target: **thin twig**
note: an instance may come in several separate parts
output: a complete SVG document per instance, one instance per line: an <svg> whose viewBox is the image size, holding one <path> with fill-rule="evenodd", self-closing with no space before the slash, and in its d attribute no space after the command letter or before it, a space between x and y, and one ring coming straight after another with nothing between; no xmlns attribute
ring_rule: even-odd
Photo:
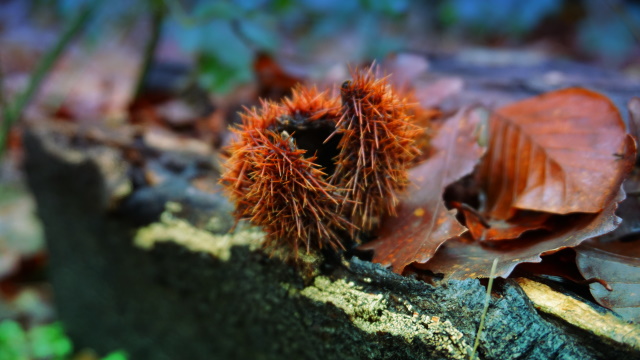
<svg viewBox="0 0 640 360"><path fill-rule="evenodd" d="M163 24L165 19L166 13L165 9L162 3L152 3L152 15L151 38L147 43L145 48L141 65L141 69L135 86L133 95L135 99L140 95L143 85L147 79L150 68L153 61L157 46L161 37Z"/></svg>
<svg viewBox="0 0 640 360"><path fill-rule="evenodd" d="M81 31L88 22L100 1L96 1L82 8L65 29L61 37L55 45L42 59L39 63L30 79L26 89L17 96L13 104L6 103L3 110L4 120L1 125L0 136L0 158L5 149L10 129L21 117L23 112L35 95L46 77L60 56L79 32Z"/></svg>
<svg viewBox="0 0 640 360"><path fill-rule="evenodd" d="M470 359L473 360L476 358L476 352L479 345L480 337L484 327L485 318L487 313L490 302L492 289L498 261L498 258L495 258L493 262L488 283L484 306L479 325Z"/></svg>

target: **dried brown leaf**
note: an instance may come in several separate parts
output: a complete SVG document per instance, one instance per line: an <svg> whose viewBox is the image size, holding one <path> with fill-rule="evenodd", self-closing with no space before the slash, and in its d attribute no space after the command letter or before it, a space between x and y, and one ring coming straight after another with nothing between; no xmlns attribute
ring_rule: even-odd
<svg viewBox="0 0 640 360"><path fill-rule="evenodd" d="M501 220L485 219L475 211L467 207L462 207L461 210L465 218L465 224L468 228L473 238L479 241L493 241L512 240L517 238L529 231L545 229L550 230L549 226L547 222L551 215L547 213L533 212L519 212L509 221Z"/></svg>
<svg viewBox="0 0 640 360"><path fill-rule="evenodd" d="M446 121L432 140L432 153L428 160L410 171L409 177L413 185L402 197L397 209L397 217L388 217L384 219L377 239L360 247L366 250L374 250L373 261L391 267L394 272L401 273L406 266L414 262L427 262L442 243L461 234L466 230L455 218L455 211L448 211L441 196L445 187L471 172L484 152L484 148L477 143L477 130L483 119L484 109L464 109Z"/></svg>
<svg viewBox="0 0 640 360"><path fill-rule="evenodd" d="M447 241L426 264L415 264L418 268L444 274L446 279L460 279L489 277L492 263L495 258L499 259L496 276L507 277L513 270L516 265L523 262L541 262L541 255L550 254L567 247L573 247L588 239L605 234L615 229L619 225L621 220L615 214L618 202L624 198L624 192L620 191L615 199L602 211L596 214L573 214L555 218L554 230L552 232L536 233L529 237L523 237L517 240L494 243L474 241L469 235Z"/></svg>
<svg viewBox="0 0 640 360"><path fill-rule="evenodd" d="M631 176L624 182L623 187L628 197L620 203L616 213L622 220L622 224L612 232L600 237L599 240L603 242L607 242L616 240L625 239L640 234L640 169L635 168Z"/></svg>
<svg viewBox="0 0 640 360"><path fill-rule="evenodd" d="M581 213L597 213L606 207L616 194L624 178L631 169L635 152L629 151L634 145L614 104L605 96L587 89L572 88L548 93L500 108L490 120L490 144L479 171L487 199L485 211L492 219L509 220L518 209L558 214Z"/></svg>
<svg viewBox="0 0 640 360"><path fill-rule="evenodd" d="M291 95L292 88L297 84L302 82L303 80L288 73L269 55L265 53L261 53L257 55L253 65L257 80L257 87L258 97L264 99L268 99L277 101L286 96Z"/></svg>
<svg viewBox="0 0 640 360"><path fill-rule="evenodd" d="M482 211L478 215L465 211L466 226L470 229L473 238L480 241L507 241L515 239L530 231L545 229L553 232L555 228L545 221L553 214L586 213L596 213L609 203L633 165L635 154L635 142L626 132L624 124L616 108L609 99L597 93L585 89L571 88L541 95L500 108L491 118L489 147L477 174L486 198Z"/></svg>
<svg viewBox="0 0 640 360"><path fill-rule="evenodd" d="M400 53L398 54L392 54L384 60L380 69L382 74L392 74L390 80L394 87L401 88L407 87L411 88L414 81L422 75L426 74L429 67L429 64L426 56L422 55L407 53Z"/></svg>

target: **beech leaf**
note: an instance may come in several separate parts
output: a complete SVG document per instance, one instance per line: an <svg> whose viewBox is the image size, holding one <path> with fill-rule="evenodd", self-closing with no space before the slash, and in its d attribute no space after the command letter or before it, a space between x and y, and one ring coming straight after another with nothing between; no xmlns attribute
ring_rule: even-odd
<svg viewBox="0 0 640 360"><path fill-rule="evenodd" d="M599 279L607 283L613 290L609 291L599 284L590 284L590 290L596 302L617 312L626 319L640 322L640 199L637 194L640 187L640 176L638 166L624 184L624 189L629 195L620 205L616 212L618 216L622 218L622 224L614 231L598 238L585 242L576 248L576 262L578 270L586 278L591 277Z"/></svg>
<svg viewBox="0 0 640 360"><path fill-rule="evenodd" d="M602 305L615 311L625 319L640 322L640 242L637 240L624 242L619 241L606 243L591 241L576 248L576 260L578 268L585 278L597 278L605 281L613 290L609 291L598 283L590 283L590 291L596 301Z"/></svg>
<svg viewBox="0 0 640 360"><path fill-rule="evenodd" d="M570 88L548 93L512 104L498 109L490 121L490 144L479 171L481 182L486 193L485 211L492 219L509 220L519 209L557 214L582 213L598 213L608 205L616 194L625 176L632 169L634 152L630 151L633 141L626 132L625 125L616 107L607 97L589 90L578 88Z"/></svg>
<svg viewBox="0 0 640 360"><path fill-rule="evenodd" d="M617 240L629 238L640 234L640 200L639 196L640 192L640 170L636 167L633 173L623 184L623 188L628 195L626 199L619 204L616 214L622 219L622 224L612 232L600 237L598 241L605 242L609 242L613 240Z"/></svg>
<svg viewBox="0 0 640 360"><path fill-rule="evenodd" d="M574 214L556 217L553 232L536 233L532 236L510 241L505 241L494 243L479 242L472 239L468 233L461 237L447 241L426 264L415 264L416 268L444 274L447 279L486 278L490 276L491 266L494 259L499 258L495 276L506 277L511 273L516 265L523 262L541 262L541 255L550 254L568 247L574 247L585 240L605 234L614 230L620 223L621 219L615 215L618 202L624 199L624 193L621 189L616 196L604 210L596 214Z"/></svg>
<svg viewBox="0 0 640 360"><path fill-rule="evenodd" d="M484 152L484 148L477 142L477 131L486 115L485 110L478 108L461 110L442 125L431 142L431 154L427 160L410 171L409 177L412 183L403 195L397 208L397 217L387 217L383 219L377 239L360 247L365 250L374 250L373 261L392 268L395 273L402 273L405 267L414 262L427 262L442 243L465 232L466 228L457 221L454 210L450 211L446 208L442 196L445 187L466 175L471 173Z"/></svg>
<svg viewBox="0 0 640 360"><path fill-rule="evenodd" d="M491 241L510 240L516 239L526 232L530 231L543 229L550 230L549 225L545 222L552 216L548 213L534 212L518 212L510 221L487 219L481 218L477 212L465 207L460 208L465 217L465 224L468 228L472 237L479 241L483 241L487 240Z"/></svg>
<svg viewBox="0 0 640 360"><path fill-rule="evenodd" d="M428 263L415 267L445 274L447 278L489 277L492 261L498 257L498 276L507 277L516 265L523 262L541 262L540 256L578 245L585 240L611 232L622 222L615 212L619 202L625 199L621 184L633 165L636 151L635 140L626 133L624 124L614 105L606 97L588 90L573 88L545 94L500 108L490 120L490 140L487 154L479 167L479 176L486 199L482 220L472 214L466 214L467 225L472 229L467 235L447 242ZM479 227L480 220L491 227Z"/></svg>

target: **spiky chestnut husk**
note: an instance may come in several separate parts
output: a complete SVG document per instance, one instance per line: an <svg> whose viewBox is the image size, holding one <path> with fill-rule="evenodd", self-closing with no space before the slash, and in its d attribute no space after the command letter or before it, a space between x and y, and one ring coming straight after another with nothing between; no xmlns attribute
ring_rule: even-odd
<svg viewBox="0 0 640 360"><path fill-rule="evenodd" d="M308 151L297 147L298 140L294 139L295 131L307 127L312 128L326 122L332 130L338 117L339 104L337 100L328 98L325 93L319 93L315 90L298 87L293 90L293 96L280 104L264 101L260 109L246 110L242 115L242 125L232 130L238 138L229 146L230 157L225 165L226 171L221 180L236 205L235 216L239 219L247 219L264 229L267 234L265 246L283 243L289 245L297 255L300 246L308 250L328 247L335 249L343 248L339 233L353 230L353 225L336 211L344 199L338 192L336 187L328 182L316 156L307 156Z"/></svg>
<svg viewBox="0 0 640 360"><path fill-rule="evenodd" d="M341 88L342 114L337 124L336 134L343 135L338 146L339 154L336 158L336 168L330 180L333 185L346 189L345 197L347 201L342 204L341 212L348 215L355 225L363 231L368 231L374 228L381 216L388 214L395 215L395 208L398 203L397 194L408 186L408 169L416 157L420 152L414 143L421 130L412 123L413 118L407 100L396 95L385 78L376 79L373 68L368 69L352 71L352 80L344 83Z"/></svg>

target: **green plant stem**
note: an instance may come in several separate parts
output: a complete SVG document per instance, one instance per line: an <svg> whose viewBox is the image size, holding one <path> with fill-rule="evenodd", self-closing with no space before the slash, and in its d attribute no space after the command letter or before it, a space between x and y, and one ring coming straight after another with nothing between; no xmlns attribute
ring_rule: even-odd
<svg viewBox="0 0 640 360"><path fill-rule="evenodd" d="M484 305L483 311L480 320L479 328L478 329L474 343L473 349L470 358L472 360L476 359L476 354L479 343L480 337L484 327L485 318L488 311L489 303L490 305L491 293L494 279L498 261L498 258L495 258L493 262L488 283L487 288Z"/></svg>
<svg viewBox="0 0 640 360"><path fill-rule="evenodd" d="M4 153L10 129L21 117L23 112L35 95L46 77L60 56L79 32L83 29L91 17L99 1L96 1L81 9L75 17L71 21L65 29L61 37L52 49L48 51L39 63L30 79L26 89L18 95L13 104L11 104L5 99L3 114L4 120L1 125L0 138L0 157Z"/></svg>
<svg viewBox="0 0 640 360"><path fill-rule="evenodd" d="M151 38L147 43L145 48L141 65L141 69L134 89L134 98L136 98L140 95L141 91L149 72L161 35L166 12L162 4L152 4L152 11Z"/></svg>

